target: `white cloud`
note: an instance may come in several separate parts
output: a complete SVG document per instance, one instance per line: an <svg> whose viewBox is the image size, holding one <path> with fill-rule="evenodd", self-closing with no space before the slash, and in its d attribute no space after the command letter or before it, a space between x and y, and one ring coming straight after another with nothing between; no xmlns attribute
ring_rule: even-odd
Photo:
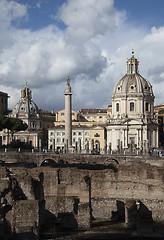
<svg viewBox="0 0 164 240"><path fill-rule="evenodd" d="M62 7L60 13L60 17L68 27L67 32L68 30L68 36L76 41L83 41L94 37L98 35L99 34L105 34L106 31L110 29L113 30L116 28L116 12L113 5L114 5L114 1L112 0L100 0L102 1L94 0L89 0L91 1L86 0L80 1L82 0L71 1L73 0L68 0Z"/></svg>
<svg viewBox="0 0 164 240"><path fill-rule="evenodd" d="M11 109L19 99L21 89L27 81L33 92L33 97L39 107L46 109L54 108L56 111L64 107L64 89L67 77L70 76L73 93L73 105L75 109L91 107L105 107L110 104L114 85L126 72L126 61L130 56L132 48L134 48L136 57L138 57L140 62L140 73L152 83L157 103L162 103L164 99L161 95L161 91L164 91L164 87L162 83L164 73L163 68L163 54L164 28L152 28L151 30L130 24L128 22L125 11L121 12L116 11L113 0L68 0L61 8L58 15L66 25L66 29L62 30L52 25L40 30L32 31L29 29L18 29L12 25L13 20L26 18L28 14L28 8L13 1L0 0L0 28L1 32L0 47L1 58L0 59L0 67L1 91L8 92L11 97L10 104ZM40 10L42 9L42 5L40 5Z"/></svg>

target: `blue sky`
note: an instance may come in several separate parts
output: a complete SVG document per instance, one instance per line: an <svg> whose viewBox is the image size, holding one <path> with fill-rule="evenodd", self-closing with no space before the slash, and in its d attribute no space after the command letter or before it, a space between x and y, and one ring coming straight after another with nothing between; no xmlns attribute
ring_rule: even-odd
<svg viewBox="0 0 164 240"><path fill-rule="evenodd" d="M119 11L125 10L128 18L127 21L130 22L132 21L135 24L141 25L145 25L146 27L150 28L153 26L159 27L163 25L164 21L164 1L162 0L136 0L138 1L130 0L116 0L114 4L116 8L116 9L121 10Z"/></svg>
<svg viewBox="0 0 164 240"><path fill-rule="evenodd" d="M139 69L141 74L150 81L153 87L155 97L155 104L160 104L164 103L164 98L163 94L164 88L164 62L163 58L164 46L164 0L159 0L93 0L0 0L0 52L1 56L0 61L0 90L6 92L10 95L9 106L12 109L20 97L20 90L23 88L26 80L33 93L33 99L40 108L57 111L64 108L64 92L67 76L71 76L71 82L73 93L73 107L76 111L82 108L106 108L108 104L111 104L111 97L114 86L117 82L126 72L126 62L127 58L131 57L131 52L133 48L136 56L140 62Z"/></svg>
<svg viewBox="0 0 164 240"><path fill-rule="evenodd" d="M58 26L60 28L65 28L65 26L56 16L58 12L58 10L62 5L65 1L63 0L17 0L18 3L26 5L28 8L28 15L29 15L28 19L23 19L25 20L18 23L17 22L17 27L24 28L29 28L33 30L34 31L38 29L43 28L49 25L54 24Z"/></svg>
<svg viewBox="0 0 164 240"><path fill-rule="evenodd" d="M159 27L164 23L163 13L164 14L164 0L137 0L137 2L130 0L115 0L114 3L115 8L120 11L126 11L127 17L127 21L132 21L133 24L144 25L148 27L154 26ZM67 1L65 0L18 0L15 2L28 6L29 19L21 21L18 26L22 28L30 28L34 30L45 27L51 24L55 24L61 28L65 28L65 24L56 17L56 19L52 18L57 15L58 11L62 5Z"/></svg>

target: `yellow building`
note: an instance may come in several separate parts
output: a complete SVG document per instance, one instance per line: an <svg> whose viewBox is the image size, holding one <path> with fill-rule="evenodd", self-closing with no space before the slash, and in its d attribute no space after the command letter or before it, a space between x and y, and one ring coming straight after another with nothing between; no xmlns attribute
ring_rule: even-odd
<svg viewBox="0 0 164 240"><path fill-rule="evenodd" d="M107 119L107 109L81 109L79 112L79 121L83 122L84 121L94 122L102 124L106 123Z"/></svg>
<svg viewBox="0 0 164 240"><path fill-rule="evenodd" d="M60 124L65 122L65 109L61 110L57 112L56 113L56 118L55 125L59 125L56 123L60 123ZM73 110L72 111L72 121L77 121L78 119L78 112Z"/></svg>
<svg viewBox="0 0 164 240"><path fill-rule="evenodd" d="M104 141L106 141L106 129L104 126L90 125L92 126L84 125L77 124L72 126L72 145L74 149L74 152L81 152L86 153L88 148L88 152L90 152L97 149L100 152L104 151ZM65 126L63 125L59 125L48 130L48 148L49 150L62 151L62 153L65 149Z"/></svg>

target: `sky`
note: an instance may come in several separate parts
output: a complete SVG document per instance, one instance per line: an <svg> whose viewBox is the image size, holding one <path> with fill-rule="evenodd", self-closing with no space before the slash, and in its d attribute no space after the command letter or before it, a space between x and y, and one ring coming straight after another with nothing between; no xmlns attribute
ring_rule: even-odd
<svg viewBox="0 0 164 240"><path fill-rule="evenodd" d="M66 81L69 75L71 81L71 85L73 94L72 99L73 109L78 110L85 108L106 108L111 103L111 99L114 86L126 73L126 60L131 57L132 49L134 50L135 56L139 61L139 73L151 83L155 97L155 105L164 104L164 12L164 0L158 0L59 0L0 0L0 91L6 92L10 96L9 101L9 109L12 109L16 103L20 100L20 93L26 82L32 91L33 100L37 105L41 109L58 111L64 108L64 90L66 85Z"/></svg>

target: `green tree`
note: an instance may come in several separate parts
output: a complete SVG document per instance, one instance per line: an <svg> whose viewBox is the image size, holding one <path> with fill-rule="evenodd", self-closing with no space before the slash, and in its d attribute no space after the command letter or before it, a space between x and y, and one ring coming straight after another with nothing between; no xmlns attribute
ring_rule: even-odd
<svg viewBox="0 0 164 240"><path fill-rule="evenodd" d="M5 126L7 126L8 118L6 116L2 115L0 115L0 130L1 130L8 127Z"/></svg>
<svg viewBox="0 0 164 240"><path fill-rule="evenodd" d="M29 126L20 119L16 118L7 117L3 115L0 115L0 130L5 129L5 128L11 131L12 137L13 140L13 136L15 132L20 131L25 131L27 128Z"/></svg>

